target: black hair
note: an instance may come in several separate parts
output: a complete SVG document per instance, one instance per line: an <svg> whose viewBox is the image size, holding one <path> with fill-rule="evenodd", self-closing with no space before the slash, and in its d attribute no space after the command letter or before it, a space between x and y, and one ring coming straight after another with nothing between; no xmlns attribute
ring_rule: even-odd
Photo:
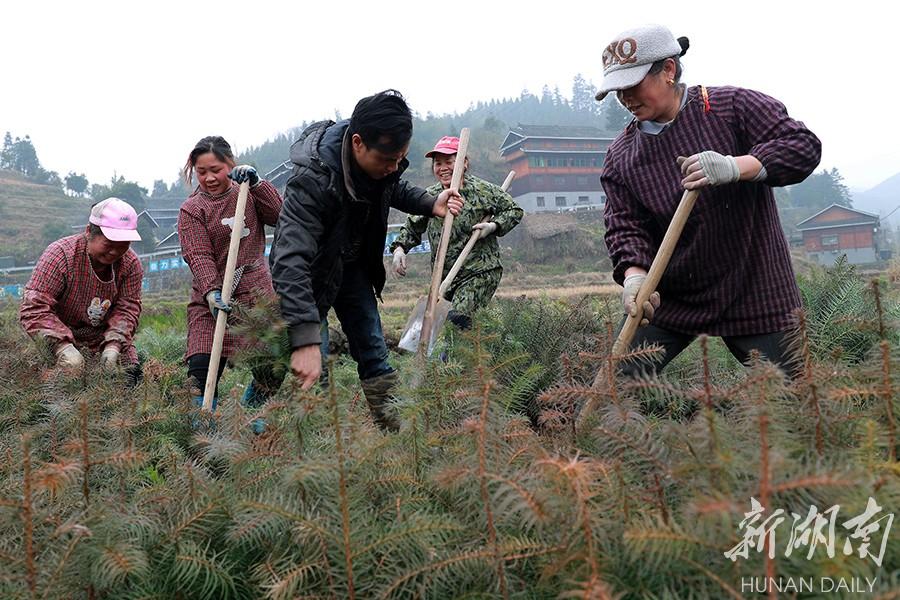
<svg viewBox="0 0 900 600"><path fill-rule="evenodd" d="M183 169L183 173L184 179L189 187L191 184L193 170L199 156L211 152L219 160L233 167L235 163L235 159L230 145L222 136L207 136L198 141L193 149L190 153Z"/></svg>
<svg viewBox="0 0 900 600"><path fill-rule="evenodd" d="M360 100L355 107L349 123L349 135L358 134L366 146L387 153L394 153L404 148L411 141L413 127L411 110L400 92L389 89Z"/></svg>
<svg viewBox="0 0 900 600"><path fill-rule="evenodd" d="M679 83L682 75L682 66L679 58L686 53L689 47L689 39L686 37L679 37L677 41L682 49L680 54L670 57L675 62L676 70L674 78L674 83ZM659 73L663 70L665 63L668 58L666 58L653 63L648 73L650 75L655 75Z"/></svg>
<svg viewBox="0 0 900 600"><path fill-rule="evenodd" d="M102 234L102 230L101 230L100 226L96 225L97 224L89 223L88 239L92 239L98 235Z"/></svg>

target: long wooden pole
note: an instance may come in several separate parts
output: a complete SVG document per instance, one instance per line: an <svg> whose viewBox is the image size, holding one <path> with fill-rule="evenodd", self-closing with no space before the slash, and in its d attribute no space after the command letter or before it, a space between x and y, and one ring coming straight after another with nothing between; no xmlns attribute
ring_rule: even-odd
<svg viewBox="0 0 900 600"><path fill-rule="evenodd" d="M419 354L426 357L432 333L435 309L439 296L439 292L446 255L450 239L454 216L448 209L444 220L441 238L433 267L432 280L423 321L419 346ZM458 193L464 175L466 155L470 132L468 128L463 128L460 133L460 139L451 181L450 189Z"/></svg>
<svg viewBox="0 0 900 600"><path fill-rule="evenodd" d="M231 301L233 282L240 243L244 227L244 218L249 187L249 182L243 182L240 186L231 235L223 282L222 297L223 302L227 304ZM213 399L215 392L219 364L221 359L228 315L223 311L219 311L217 317L207 376L204 389L203 410L211 412Z"/></svg>
<svg viewBox="0 0 900 600"><path fill-rule="evenodd" d="M656 290L661 278L665 271L698 195L698 190L686 190L667 229L659 249L653 261L646 277L636 297L637 315L628 315L611 351L616 358L626 353L643 317L642 306Z"/></svg>

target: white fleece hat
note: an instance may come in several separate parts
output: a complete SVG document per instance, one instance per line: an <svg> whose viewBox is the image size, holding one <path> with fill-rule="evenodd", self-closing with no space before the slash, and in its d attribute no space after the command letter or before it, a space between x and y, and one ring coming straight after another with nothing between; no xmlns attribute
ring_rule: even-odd
<svg viewBox="0 0 900 600"><path fill-rule="evenodd" d="M660 25L647 25L622 32L606 47L602 55L604 74L596 99L601 100L610 92L629 88L639 84L648 73L654 62L668 58L682 55L685 50L679 42L667 28Z"/></svg>

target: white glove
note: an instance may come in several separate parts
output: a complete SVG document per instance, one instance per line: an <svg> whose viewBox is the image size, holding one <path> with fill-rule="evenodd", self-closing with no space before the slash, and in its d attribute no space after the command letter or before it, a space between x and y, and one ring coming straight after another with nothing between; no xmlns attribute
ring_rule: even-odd
<svg viewBox="0 0 900 600"><path fill-rule="evenodd" d="M402 277L406 275L407 269L407 260L406 253L402 246L398 246L393 253L392 268L395 275Z"/></svg>
<svg viewBox="0 0 900 600"><path fill-rule="evenodd" d="M114 343L110 343L104 348L100 358L100 364L103 371L108 372L113 372L117 369L120 352L120 348L118 344Z"/></svg>
<svg viewBox="0 0 900 600"><path fill-rule="evenodd" d="M716 186L736 182L740 180L740 170L734 157L729 155L725 155L712 151L705 151L684 159L680 156L678 161L683 177L683 185L686 190L697 189L709 186Z"/></svg>
<svg viewBox="0 0 900 600"><path fill-rule="evenodd" d="M497 223L491 221L479 223L473 226L473 231L477 230L481 230L480 238L485 238L489 236L494 233L497 229Z"/></svg>
<svg viewBox="0 0 900 600"><path fill-rule="evenodd" d="M623 308L625 313L632 316L637 316L637 311L636 298L639 291L646 278L646 274L633 274L625 278L622 298ZM658 292L654 291L649 300L644 302L642 315L641 326L647 325L654 316L655 309L660 306L660 296Z"/></svg>
<svg viewBox="0 0 900 600"><path fill-rule="evenodd" d="M57 350L57 366L62 369L75 372L79 371L83 368L84 362L84 357L72 343L66 343Z"/></svg>

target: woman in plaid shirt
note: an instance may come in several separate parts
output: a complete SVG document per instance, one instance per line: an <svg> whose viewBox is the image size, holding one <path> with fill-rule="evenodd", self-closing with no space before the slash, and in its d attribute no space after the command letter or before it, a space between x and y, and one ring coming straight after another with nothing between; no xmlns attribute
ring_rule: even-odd
<svg viewBox="0 0 900 600"><path fill-rule="evenodd" d="M231 148L226 140L218 136L210 136L200 140L190 154L184 169L185 180L189 182L195 173L199 185L180 208L178 230L183 256L193 275L191 296L188 308L188 337L186 354L189 375L196 387L193 391L195 404L200 405L208 370L217 311L230 312L231 308L222 303L221 292L240 184L246 180L250 183L241 242L239 248L232 300L245 306L251 306L262 296L274 296L272 279L264 257L265 241L265 225L274 225L281 210L282 198L269 182L261 180L253 167L245 165L236 166ZM267 365L254 369L254 379L246 389L244 403L258 407L279 387L285 374ZM222 374L227 358L244 345L243 341L226 331L218 376Z"/></svg>
<svg viewBox="0 0 900 600"><path fill-rule="evenodd" d="M625 363L625 373L661 369L700 333L721 336L734 356L745 363L754 350L794 375L796 367L784 342L801 302L771 187L796 184L811 174L819 163L822 143L804 124L791 118L780 101L758 92L736 87L688 87L680 83L680 57L688 48L687 38L675 39L666 27L651 25L623 32L603 52L604 78L597 100L615 90L619 101L635 118L609 147L601 179L607 198L604 215L606 228L605 238L614 267L614 279L623 286L623 310L636 315L635 299L685 189L702 190L657 291L642 308L643 323L632 345L659 344L664 351L660 362L651 366Z"/></svg>
<svg viewBox="0 0 900 600"><path fill-rule="evenodd" d="M139 241L136 211L127 203L114 197L95 204L84 232L63 238L49 245L40 258L26 287L19 315L21 325L33 339L49 342L57 357L57 366L75 374L83 370L84 358L78 347L100 353L100 364L105 371L114 371L119 365L123 366L132 385L140 379L140 367L133 341L141 310L141 285L143 273L139 259L130 246L131 241Z"/></svg>

